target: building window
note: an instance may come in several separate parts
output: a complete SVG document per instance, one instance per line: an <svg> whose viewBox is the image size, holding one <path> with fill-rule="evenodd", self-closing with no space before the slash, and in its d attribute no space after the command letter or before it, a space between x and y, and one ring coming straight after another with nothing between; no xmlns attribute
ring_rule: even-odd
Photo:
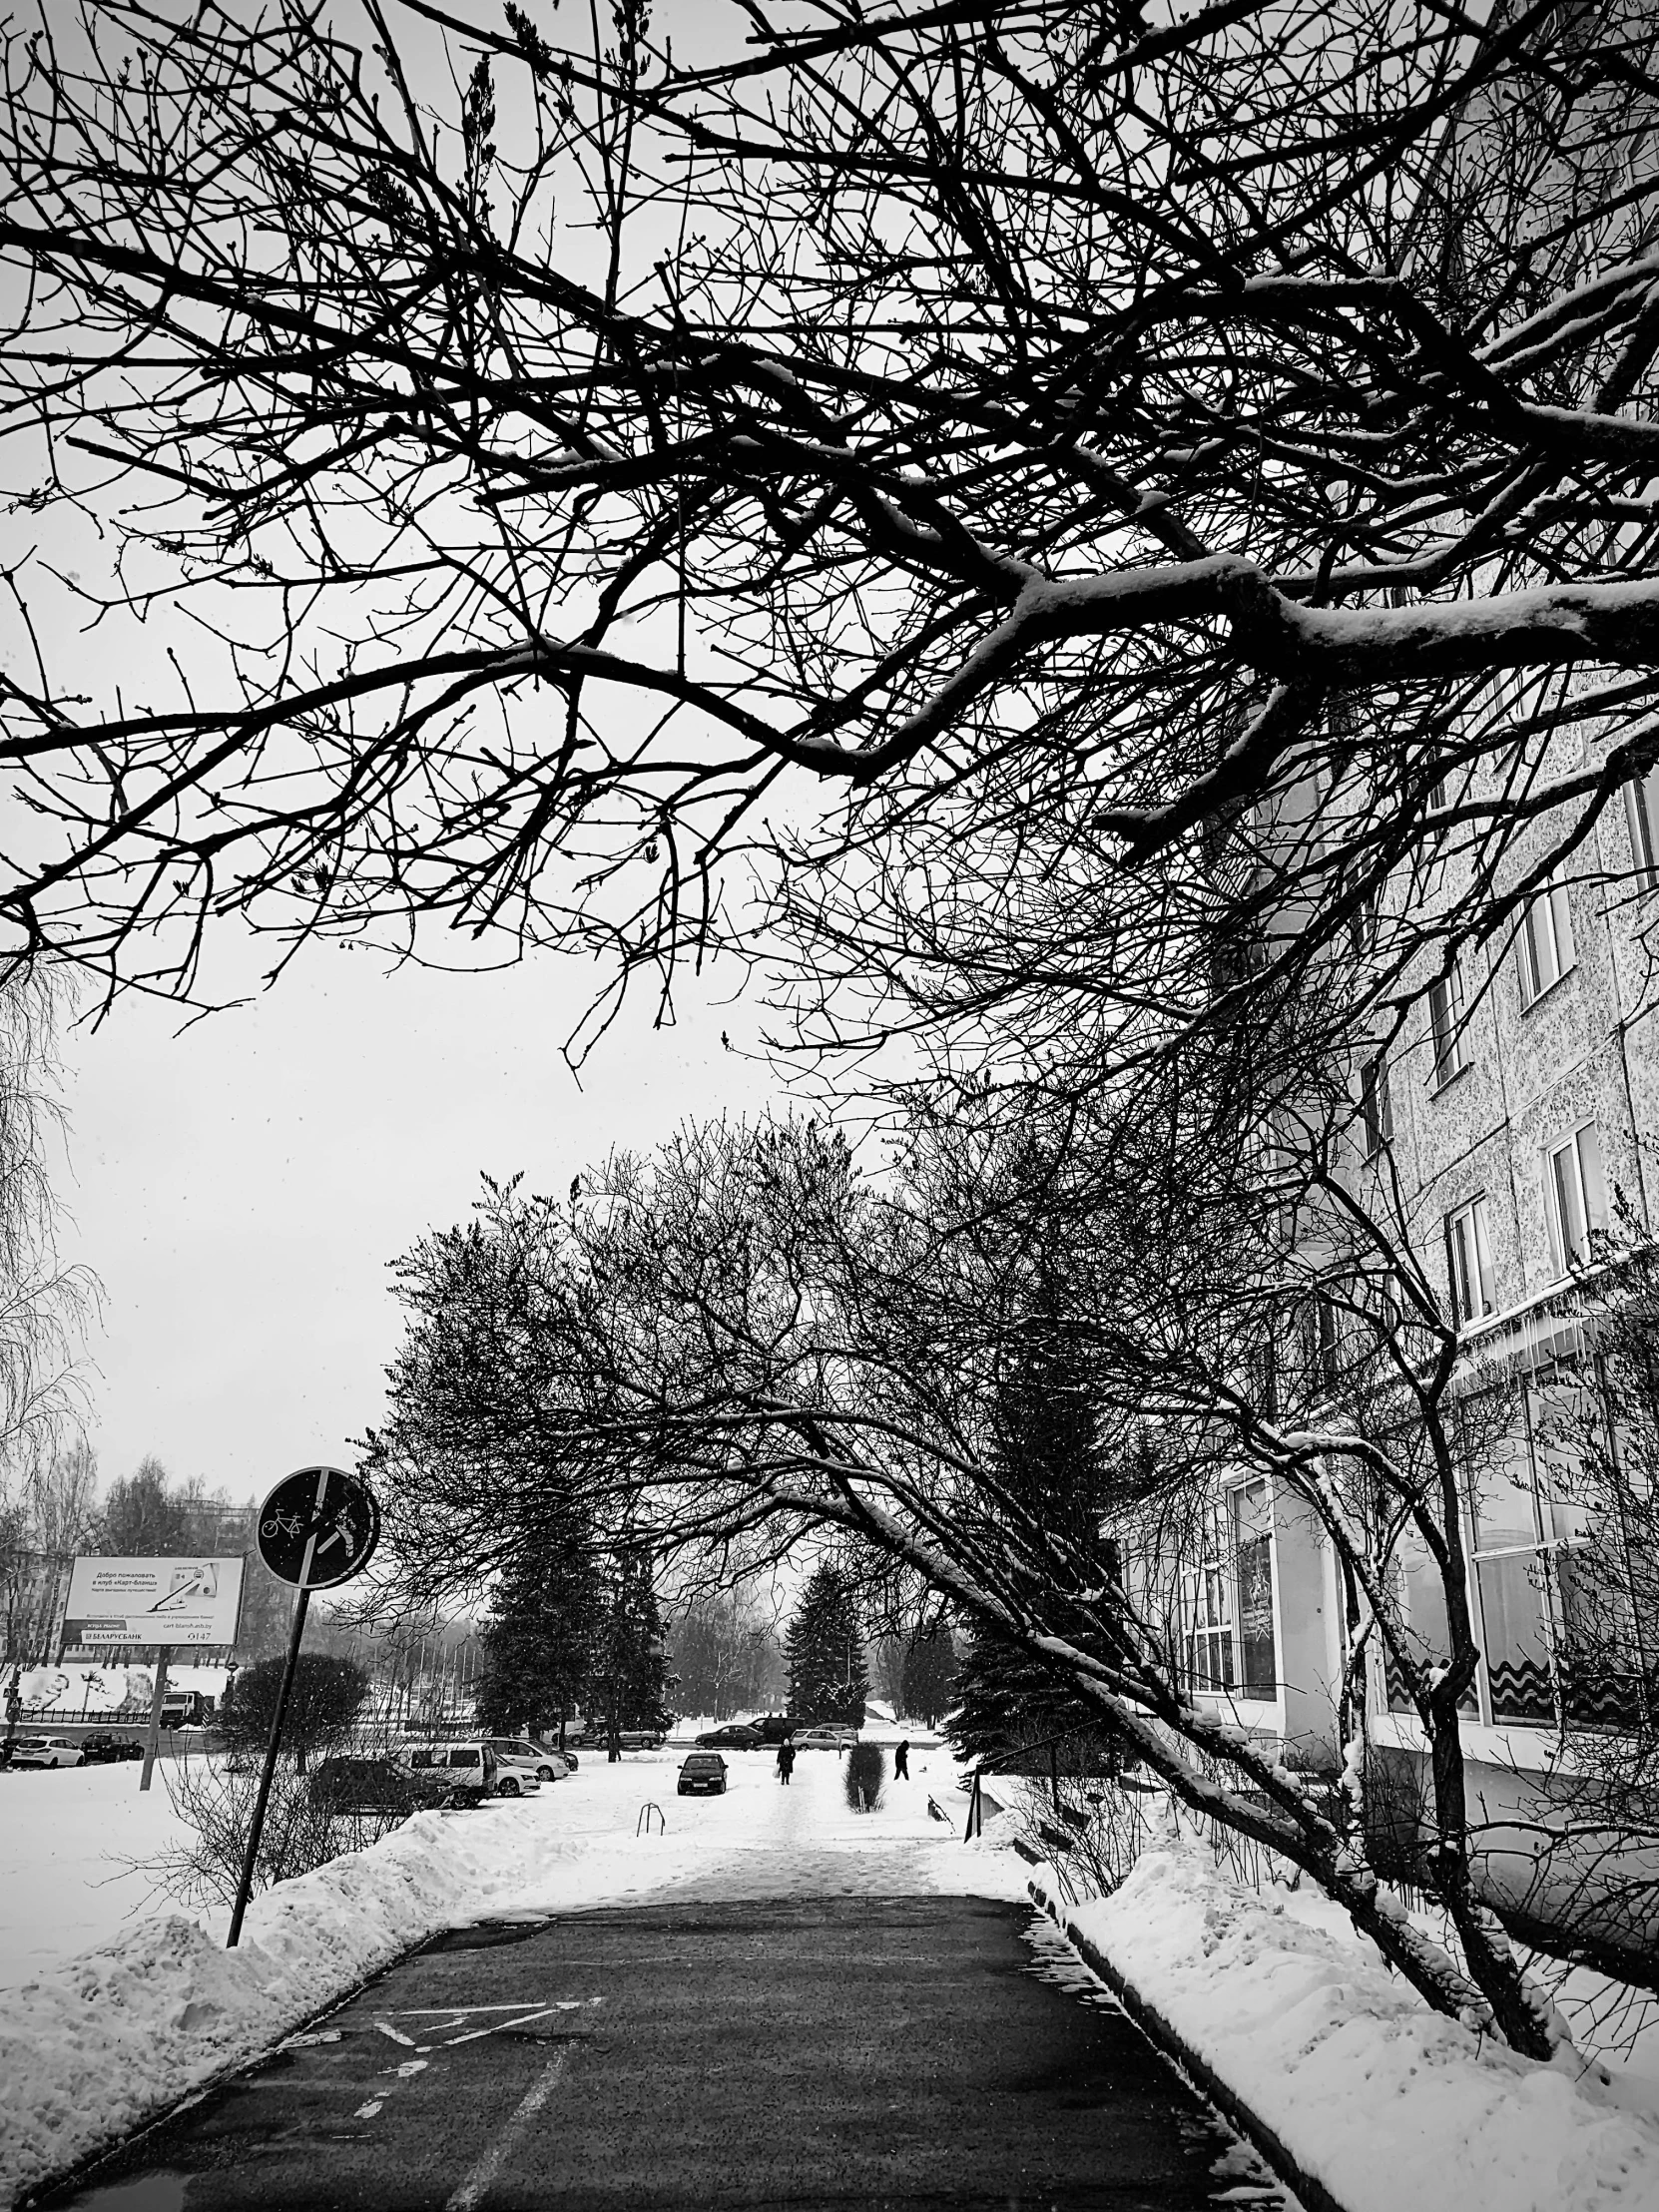
<svg viewBox="0 0 1659 2212"><path fill-rule="evenodd" d="M1647 890L1659 885L1659 768L1625 786L1625 801L1634 868L1639 885Z"/></svg>
<svg viewBox="0 0 1659 2212"><path fill-rule="evenodd" d="M1447 1216L1445 1228L1449 1278L1455 1317L1460 1324L1494 1312L1494 1280L1489 1241L1487 1203L1483 1194Z"/></svg>
<svg viewBox="0 0 1659 2212"><path fill-rule="evenodd" d="M1188 1577L1189 1659L1193 1689L1214 1692L1231 1690L1235 1680L1232 1609L1232 1578L1220 1541L1221 1531L1210 1515L1212 1526L1207 1530L1206 1557Z"/></svg>
<svg viewBox="0 0 1659 2212"><path fill-rule="evenodd" d="M1381 1050L1362 1063L1360 1103L1366 1158L1373 1158L1390 1141L1393 1133L1391 1102L1385 1055Z"/></svg>
<svg viewBox="0 0 1659 2212"><path fill-rule="evenodd" d="M1267 1480L1258 1480L1228 1491L1221 1507L1207 1514L1204 1535L1205 1557L1186 1576L1187 1641L1193 1689L1270 1700L1277 1692L1271 1502Z"/></svg>
<svg viewBox="0 0 1659 2212"><path fill-rule="evenodd" d="M1271 1699L1277 1692L1272 1544L1272 1513L1267 1481L1259 1480L1229 1492L1236 1580L1240 1691L1244 1697Z"/></svg>
<svg viewBox="0 0 1659 2212"><path fill-rule="evenodd" d="M1591 1122L1547 1150L1545 1157L1545 1198L1550 1262L1554 1277L1561 1277L1590 1260L1592 1234L1607 1227L1607 1211L1604 1172L1598 1132Z"/></svg>
<svg viewBox="0 0 1659 2212"><path fill-rule="evenodd" d="M1555 884L1530 902L1524 914L1517 944L1523 1005L1531 1005L1574 966L1576 958L1567 893L1564 887Z"/></svg>
<svg viewBox="0 0 1659 2212"><path fill-rule="evenodd" d="M1429 989L1429 1013L1433 1058L1433 1084L1438 1087L1463 1070L1469 1064L1464 1030L1462 985L1459 964L1454 960L1448 972L1434 980Z"/></svg>

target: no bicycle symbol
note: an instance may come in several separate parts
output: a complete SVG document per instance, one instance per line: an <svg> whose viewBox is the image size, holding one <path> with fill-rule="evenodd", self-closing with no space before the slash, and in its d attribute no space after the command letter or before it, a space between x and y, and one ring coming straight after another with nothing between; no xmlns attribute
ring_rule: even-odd
<svg viewBox="0 0 1659 2212"><path fill-rule="evenodd" d="M270 1493L261 1510L257 1542L263 1562L277 1579L303 1589L327 1588L345 1581L362 1571L373 1551L379 1534L379 1512L371 1492L355 1476L332 1466L311 1466L290 1474Z"/></svg>

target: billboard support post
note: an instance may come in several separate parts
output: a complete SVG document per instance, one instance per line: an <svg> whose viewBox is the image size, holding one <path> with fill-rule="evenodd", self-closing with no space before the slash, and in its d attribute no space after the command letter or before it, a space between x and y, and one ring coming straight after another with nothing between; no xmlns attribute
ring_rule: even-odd
<svg viewBox="0 0 1659 2212"><path fill-rule="evenodd" d="M154 1767L158 1755L168 1669L169 1647L163 1645L156 1648L155 1684L143 1767L139 1785L141 1793L151 1790Z"/></svg>
<svg viewBox="0 0 1659 2212"><path fill-rule="evenodd" d="M275 1705L227 1941L227 1949L237 1947L252 1888L265 1817L278 1754L282 1724L296 1668L308 1605L309 1589L302 1584L297 1589L284 1668Z"/></svg>

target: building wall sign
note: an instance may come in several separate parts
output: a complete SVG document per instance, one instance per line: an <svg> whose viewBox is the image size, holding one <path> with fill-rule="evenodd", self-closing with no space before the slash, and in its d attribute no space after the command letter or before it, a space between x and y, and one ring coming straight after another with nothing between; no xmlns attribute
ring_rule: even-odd
<svg viewBox="0 0 1659 2212"><path fill-rule="evenodd" d="M227 1646L237 1640L245 1564L241 1557L187 1557L137 1558L86 1556L74 1559L64 1625L64 1645Z"/></svg>

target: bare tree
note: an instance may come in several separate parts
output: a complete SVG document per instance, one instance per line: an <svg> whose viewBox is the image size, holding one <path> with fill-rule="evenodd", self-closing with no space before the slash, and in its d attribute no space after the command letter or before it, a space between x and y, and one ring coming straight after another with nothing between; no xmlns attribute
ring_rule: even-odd
<svg viewBox="0 0 1659 2212"><path fill-rule="evenodd" d="M417 1316L402 1373L443 1383L445 1417L494 1435L519 1422L594 1501L651 1540L743 1571L793 1545L865 1552L1027 1661L1034 1681L1151 1769L1189 1807L1279 1854L1324 1886L1432 2005L1492 2021L1514 2047L1543 2055L1563 2030L1475 1886L1479 1842L1464 1801L1461 1706L1480 1659L1469 1609L1463 1510L1474 1396L1460 1383L1462 1339L1383 1208L1366 1212L1307 1140L1270 1176L1241 1128L1236 1097L1205 1101L1170 1085L1160 1117L1144 1084L1110 1123L1068 1101L1062 1146L1029 1115L956 1095L913 1129L900 1172L882 1183L858 1175L841 1139L802 1125L687 1130L650 1162L617 1157L562 1204L496 1191L472 1229L428 1241L404 1266ZM1347 1599L1337 1787L1291 1765L1205 1698L1159 1578L1195 1556L1216 1476L1254 1465L1285 1485L1335 1546ZM997 1423L1010 1365L1028 1357L1034 1287L1058 1274L1075 1288L1068 1356L1090 1390L1103 1492L1089 1510L1060 1515L1012 1471ZM1381 1645L1431 1747L1427 1845L1414 1872L1449 1917L1451 1948L1425 1938L1372 1866L1364 1793L1371 1658ZM416 1591L492 1557L507 1523L533 1523L535 1495L480 1498L401 1446L431 1411L394 1393L391 1422L370 1455L388 1478L389 1532ZM1423 1555L1440 1600L1437 1632L1402 1611L1397 1584L1405 1546Z"/></svg>
<svg viewBox="0 0 1659 2212"><path fill-rule="evenodd" d="M1448 925L1488 933L1514 909L1518 830L1579 864L1611 797L1655 765L1654 354L1653 13L1638 0L1502 0L1482 25L1435 0L1231 0L1107 16L1058 0L884 12L841 1L707 9L693 55L636 0L565 45L527 9L468 0L285 0L246 22L220 9L94 0L16 27L7 46L0 249L17 279L0 372L18 514L77 538L88 521L118 549L105 580L13 562L42 653L7 679L3 753L46 837L22 849L4 903L15 938L189 987L206 921L232 907L284 931L407 929L424 913L464 932L595 943L623 972L714 941L843 943L855 976L903 967L960 898L963 839L1007 880L1037 818L1095 849L1118 903L1077 987L1128 1012L1211 1018L1161 982L1162 946L1210 927L1221 895L1205 840L1235 852L1223 904L1262 916L1296 890L1306 911L1239 988L1283 980L1436 838L1466 850L1478 893ZM179 657L129 685L124 651L54 657L50 641L76 605L108 644L151 624ZM783 936L722 895L724 859L758 854ZM898 897L896 935L866 913L870 886Z"/></svg>
<svg viewBox="0 0 1659 2212"><path fill-rule="evenodd" d="M6 1662L53 1658L74 1557L95 1543L97 1524L97 1456L83 1438L61 1450L37 1455L23 1469L10 1500L0 1500L0 1600L5 1607L3 1656Z"/></svg>

